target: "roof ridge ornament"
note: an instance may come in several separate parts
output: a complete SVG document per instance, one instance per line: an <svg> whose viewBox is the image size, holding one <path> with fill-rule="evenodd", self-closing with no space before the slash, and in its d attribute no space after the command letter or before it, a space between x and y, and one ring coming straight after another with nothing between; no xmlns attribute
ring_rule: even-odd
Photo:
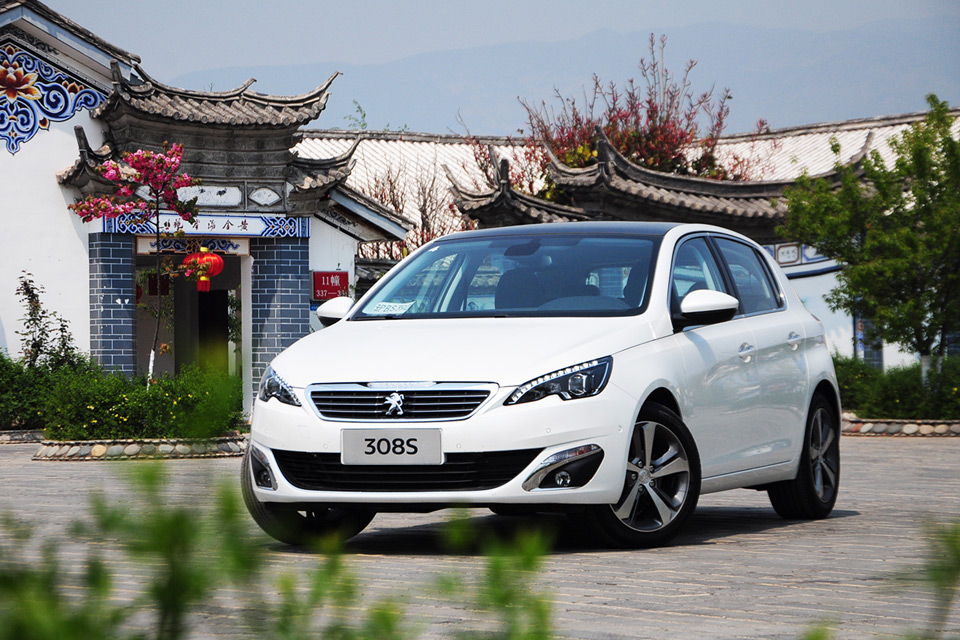
<svg viewBox="0 0 960 640"><path fill-rule="evenodd" d="M597 156L599 168L602 178L605 183L609 182L613 175L612 164L616 150L606 134L602 126L598 124L595 128L597 139Z"/></svg>

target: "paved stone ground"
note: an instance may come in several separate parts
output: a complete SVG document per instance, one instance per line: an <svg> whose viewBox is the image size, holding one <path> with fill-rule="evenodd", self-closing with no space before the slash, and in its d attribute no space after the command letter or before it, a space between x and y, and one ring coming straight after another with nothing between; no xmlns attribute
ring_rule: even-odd
<svg viewBox="0 0 960 640"><path fill-rule="evenodd" d="M687 530L668 549L627 551L594 549L565 533L547 561L538 586L552 597L557 635L573 638L797 638L815 621L835 622L837 638L875 638L922 627L930 615L931 600L926 594L891 582L890 574L918 565L925 549L920 527L925 516L960 519L960 439L844 438L841 496L832 518L817 522L789 523L777 518L762 492L740 491L704 496ZM474 555L452 555L439 550L439 533L447 516L439 514L382 514L347 547L347 561L363 581L366 599L395 594L411 597L407 610L428 637L448 637L476 613L423 593L439 574L479 575L484 559ZM117 479L139 463L30 462L37 445L0 446L0 510L37 524L39 538L64 537L71 522L83 514L90 493L102 488L111 500L123 501L127 486ZM236 479L240 459L169 460L171 497L200 505L210 504L207 492L215 478ZM271 593L218 594L195 615L195 638L233 638L251 634L238 609L244 598L271 598ZM305 574L316 564L309 553L284 548L263 537L272 570ZM147 569L112 553L122 598L136 594ZM517 520L494 516L483 510L472 510L469 517L483 530L510 536ZM65 544L61 553L66 566L79 566L86 556L85 542ZM951 634L960 634L960 612L956 606L947 624Z"/></svg>

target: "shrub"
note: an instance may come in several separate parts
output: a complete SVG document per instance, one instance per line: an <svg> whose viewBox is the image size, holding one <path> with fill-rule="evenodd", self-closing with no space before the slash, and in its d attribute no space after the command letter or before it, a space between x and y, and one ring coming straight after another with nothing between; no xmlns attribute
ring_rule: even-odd
<svg viewBox="0 0 960 640"><path fill-rule="evenodd" d="M857 358L835 355L834 363L840 389L842 405L846 410L857 411L871 403L878 377L882 375L882 372Z"/></svg>
<svg viewBox="0 0 960 640"><path fill-rule="evenodd" d="M931 371L927 386L923 384L919 364L881 371L856 359L835 355L834 360L844 409L854 411L861 418L892 419L960 419L960 357L945 358L939 370Z"/></svg>
<svg viewBox="0 0 960 640"><path fill-rule="evenodd" d="M148 386L144 378L129 379L119 374L107 374L97 369L78 373L63 371L54 374L50 398L43 412L48 438L64 440L87 440L127 438L201 438L214 436L236 427L242 418L242 389L240 380L235 377L188 368L176 376L163 376Z"/></svg>
<svg viewBox="0 0 960 640"><path fill-rule="evenodd" d="M25 361L13 359L0 350L0 429L42 430L44 426L42 410L48 401L53 371L45 366L30 367ZM79 361L75 365L75 370L90 366Z"/></svg>
<svg viewBox="0 0 960 640"><path fill-rule="evenodd" d="M869 417L906 419L935 418L940 416L931 415L929 408L929 389L924 388L919 364L909 366L892 368L878 375L870 401L866 408Z"/></svg>

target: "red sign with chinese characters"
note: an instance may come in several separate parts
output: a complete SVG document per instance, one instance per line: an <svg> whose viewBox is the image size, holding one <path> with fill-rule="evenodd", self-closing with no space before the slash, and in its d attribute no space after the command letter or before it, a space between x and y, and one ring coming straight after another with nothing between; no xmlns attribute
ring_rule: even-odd
<svg viewBox="0 0 960 640"><path fill-rule="evenodd" d="M346 271L324 271L320 272L313 272L313 300L326 300L347 295L349 284L348 276Z"/></svg>

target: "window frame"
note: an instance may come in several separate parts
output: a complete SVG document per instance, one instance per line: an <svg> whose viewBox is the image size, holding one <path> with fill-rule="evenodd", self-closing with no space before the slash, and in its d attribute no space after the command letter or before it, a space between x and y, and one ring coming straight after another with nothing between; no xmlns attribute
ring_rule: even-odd
<svg viewBox="0 0 960 640"><path fill-rule="evenodd" d="M709 241L725 272L729 285L740 303L738 317L752 317L774 313L786 311L786 297L778 279L770 266L768 256L760 249L751 244L733 236L713 233L709 235ZM760 310L747 313L745 309L742 296L731 266L719 244L718 240L723 240L740 245L750 250L758 262L776 301L777 306L771 309Z"/></svg>
<svg viewBox="0 0 960 640"><path fill-rule="evenodd" d="M674 273L678 254L684 244L698 239L702 239L718 270L720 278L725 290L721 292L736 296L739 304L740 298L735 294L736 290L733 285L728 266L719 254L718 250L712 240L711 234L704 232L698 232L680 238L674 248L669 271L668 294L668 309L673 320L678 313L682 297L675 300ZM733 319L743 316L741 302L738 307L738 313Z"/></svg>

